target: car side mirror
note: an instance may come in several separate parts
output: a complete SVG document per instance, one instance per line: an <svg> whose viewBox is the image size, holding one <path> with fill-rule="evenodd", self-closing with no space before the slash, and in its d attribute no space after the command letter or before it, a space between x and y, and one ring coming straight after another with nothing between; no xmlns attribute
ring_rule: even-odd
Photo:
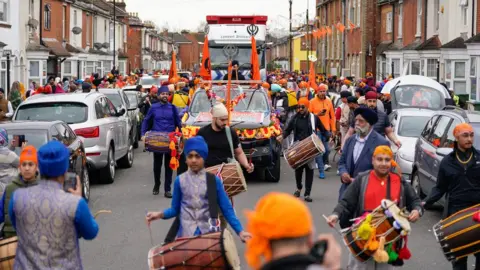
<svg viewBox="0 0 480 270"><path fill-rule="evenodd" d="M436 150L436 154L440 156L444 157L450 154L453 150L453 148L449 148L443 147L444 148L439 148Z"/></svg>
<svg viewBox="0 0 480 270"><path fill-rule="evenodd" d="M126 111L123 107L121 110L117 112L117 117L124 115L126 112Z"/></svg>

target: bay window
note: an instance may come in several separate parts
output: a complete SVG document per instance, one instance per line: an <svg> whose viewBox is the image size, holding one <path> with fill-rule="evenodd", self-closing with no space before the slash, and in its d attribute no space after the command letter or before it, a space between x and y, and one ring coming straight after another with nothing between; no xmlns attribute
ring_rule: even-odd
<svg viewBox="0 0 480 270"><path fill-rule="evenodd" d="M457 61L447 60L445 64L445 80L448 87L453 87L455 94L468 94L467 89L466 65L466 61Z"/></svg>

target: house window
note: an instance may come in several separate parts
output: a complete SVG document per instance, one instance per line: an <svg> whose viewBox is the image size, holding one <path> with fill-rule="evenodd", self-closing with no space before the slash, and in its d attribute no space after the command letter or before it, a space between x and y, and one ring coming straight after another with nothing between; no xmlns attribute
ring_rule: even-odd
<svg viewBox="0 0 480 270"><path fill-rule="evenodd" d="M94 74L94 66L95 62L91 61L87 61L89 62L86 62L85 69L86 76L90 76L93 72Z"/></svg>
<svg viewBox="0 0 480 270"><path fill-rule="evenodd" d="M44 29L46 30L50 30L51 28L51 6L50 4L46 4L44 7Z"/></svg>
<svg viewBox="0 0 480 270"><path fill-rule="evenodd" d="M427 59L427 77L434 78L436 79L437 75L437 59Z"/></svg>
<svg viewBox="0 0 480 270"><path fill-rule="evenodd" d="M34 1L36 0L30 0L29 3L29 16L30 18L34 18ZM0 0L1 3L2 0Z"/></svg>
<svg viewBox="0 0 480 270"><path fill-rule="evenodd" d="M401 77L400 76L401 72L400 67L400 59L392 59L393 67L393 71L391 73L394 77L395 78Z"/></svg>
<svg viewBox="0 0 480 270"><path fill-rule="evenodd" d="M356 9L357 13L356 18L357 21L356 24L358 28L360 25L361 17L360 12L361 2L363 1L357 0L357 11Z"/></svg>
<svg viewBox="0 0 480 270"><path fill-rule="evenodd" d="M422 16L423 8L422 4L423 0L417 0L417 10L416 27L416 37L421 37L421 28Z"/></svg>
<svg viewBox="0 0 480 270"><path fill-rule="evenodd" d="M398 38L402 38L402 36L403 28L402 30L403 24L403 3L401 3L399 4L398 25Z"/></svg>
<svg viewBox="0 0 480 270"><path fill-rule="evenodd" d="M29 75L30 79L35 78L39 78L40 76L40 62L38 61L30 61L29 64Z"/></svg>
<svg viewBox="0 0 480 270"><path fill-rule="evenodd" d="M72 72L72 61L65 61L63 64L63 77L65 77L71 79L73 75Z"/></svg>
<svg viewBox="0 0 480 270"><path fill-rule="evenodd" d="M127 27L125 24L123 27L123 42L126 43L127 41Z"/></svg>
<svg viewBox="0 0 480 270"><path fill-rule="evenodd" d="M91 19L90 14L87 14L86 17L86 43L88 47L90 45L91 37L91 21L90 21Z"/></svg>
<svg viewBox="0 0 480 270"><path fill-rule="evenodd" d="M464 26L467 26L468 20L468 0L460 0L461 12L461 20Z"/></svg>
<svg viewBox="0 0 480 270"><path fill-rule="evenodd" d="M74 27L77 27L78 25L77 11L75 9L74 12L74 19L73 17L74 23Z"/></svg>
<svg viewBox="0 0 480 270"><path fill-rule="evenodd" d="M453 87L456 94L467 94L467 91L466 62L462 61L452 61L448 60L445 64L446 79L446 83L448 87ZM453 69L453 74L451 73Z"/></svg>
<svg viewBox="0 0 480 270"><path fill-rule="evenodd" d="M97 43L98 42L97 37L97 29L98 31L97 27L98 23L97 21L97 17L93 17L93 43Z"/></svg>
<svg viewBox="0 0 480 270"><path fill-rule="evenodd" d="M413 75L421 75L421 61L419 60L415 60L410 62L410 74Z"/></svg>
<svg viewBox="0 0 480 270"><path fill-rule="evenodd" d="M461 78L461 79L465 78L466 64L465 62L455 62L455 78Z"/></svg>
<svg viewBox="0 0 480 270"><path fill-rule="evenodd" d="M68 31L67 22L67 6L65 5L63 6L62 17L62 36L63 40L67 40L66 39L68 35L66 32Z"/></svg>
<svg viewBox="0 0 480 270"><path fill-rule="evenodd" d="M476 70L477 58L475 57L471 57L470 62L470 99L473 100L477 100L477 81Z"/></svg>
<svg viewBox="0 0 480 270"><path fill-rule="evenodd" d="M349 18L350 22L354 24L355 22L355 0L351 0L350 2L349 13ZM350 23L349 26L350 28Z"/></svg>
<svg viewBox="0 0 480 270"><path fill-rule="evenodd" d="M7 89L7 85L6 79L7 78L6 63L8 62L4 61L0 61L0 87L4 89Z"/></svg>
<svg viewBox="0 0 480 270"><path fill-rule="evenodd" d="M0 0L0 22L7 22L9 18L8 17L9 11L8 13L9 7L9 1L7 0Z"/></svg>
<svg viewBox="0 0 480 270"><path fill-rule="evenodd" d="M104 22L104 35L103 35L105 43L107 40L109 40L109 36L107 34L107 28L108 22L106 19Z"/></svg>
<svg viewBox="0 0 480 270"><path fill-rule="evenodd" d="M388 12L386 15L386 21L385 19L386 27L386 33L392 33L392 24L393 16L392 12Z"/></svg>
<svg viewBox="0 0 480 270"><path fill-rule="evenodd" d="M434 10L433 8L434 16L434 31L437 32L438 32L439 28L439 24L440 10L440 6L439 1L441 0L434 0Z"/></svg>

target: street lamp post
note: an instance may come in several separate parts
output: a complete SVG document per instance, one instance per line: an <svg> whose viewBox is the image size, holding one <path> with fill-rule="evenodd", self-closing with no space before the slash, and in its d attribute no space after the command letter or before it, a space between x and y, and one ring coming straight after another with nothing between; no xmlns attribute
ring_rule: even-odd
<svg viewBox="0 0 480 270"><path fill-rule="evenodd" d="M116 63L116 0L113 0L113 67L115 67Z"/></svg>

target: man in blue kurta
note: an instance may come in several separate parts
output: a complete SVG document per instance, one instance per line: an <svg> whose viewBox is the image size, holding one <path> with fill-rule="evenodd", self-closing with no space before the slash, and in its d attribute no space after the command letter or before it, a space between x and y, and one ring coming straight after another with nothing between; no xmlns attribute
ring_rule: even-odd
<svg viewBox="0 0 480 270"><path fill-rule="evenodd" d="M159 102L152 105L142 123L141 135L144 142L145 138L146 131L153 131L170 133L175 131L176 129L181 130L181 121L176 107L168 102L169 92L168 86L161 86L158 91L158 98ZM154 186L153 191L153 195L158 195L161 182L161 174L162 162L164 165L165 175L164 196L167 198L172 198L171 189L172 174L173 174L172 170L169 165L171 157L170 152L166 153L153 153Z"/></svg>
<svg viewBox="0 0 480 270"><path fill-rule="evenodd" d="M159 219L168 219L179 216L180 225L176 235L179 237L190 237L216 231L210 220L217 217L211 217L209 209L209 201L207 195L207 174L204 167L204 163L208 155L208 147L202 136L196 136L186 141L184 149L188 171L177 177L174 183L173 196L171 207L161 212L149 212L146 217L147 223L150 226L151 221ZM250 234L244 231L242 226L236 215L228 197L224 189L223 184L219 178L215 176L216 187L217 203L222 213L227 221L233 229L240 237L244 241L250 239Z"/></svg>
<svg viewBox="0 0 480 270"><path fill-rule="evenodd" d="M87 240L94 239L98 232L98 226L91 213L86 202L82 197L82 187L78 176L76 189L69 189L69 193L62 190L69 164L69 150L61 143L57 141L51 141L39 149L37 155L41 179L37 186L15 190L9 205L9 215L18 237L18 244L14 266L14 270L44 270L58 269L79 270L83 269L81 261L78 238L82 237Z"/></svg>

